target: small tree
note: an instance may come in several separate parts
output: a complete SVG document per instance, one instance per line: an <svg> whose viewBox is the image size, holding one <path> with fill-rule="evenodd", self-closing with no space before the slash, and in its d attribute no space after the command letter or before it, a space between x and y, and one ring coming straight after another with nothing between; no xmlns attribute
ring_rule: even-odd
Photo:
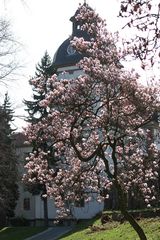
<svg viewBox="0 0 160 240"><path fill-rule="evenodd" d="M12 79L16 71L19 66L18 61L17 63L16 57L20 44L15 40L11 31L10 24L7 20L0 17L0 83L5 83L6 85L6 81Z"/></svg>
<svg viewBox="0 0 160 240"><path fill-rule="evenodd" d="M105 23L89 6L85 4L79 8L76 18L78 23L83 31L87 31L90 36L90 41L86 41L82 38L73 38L72 45L78 52L85 53L85 57L80 61L79 66L83 70L83 74L77 78L69 79L58 79L56 75L48 79L48 93L45 99L39 103L40 106L46 108L49 112L46 118L41 119L37 124L29 126L26 131L29 142L38 141L38 144L42 144L44 140L50 142L58 150L55 154L58 160L56 169L52 169L48 167L47 157L50 153L41 148L36 152L31 154L26 165L27 171L25 178L32 183L36 180L32 178L33 173L41 182L45 183L48 194L54 197L56 203L64 217L67 212L65 208L65 200L75 201L83 196L87 202L89 200L87 192L97 192L98 196L96 200L100 201L106 197L101 195L104 189L110 189L111 185L117 190L120 209L125 218L132 226L141 240L147 239L143 230L127 210L127 194L137 187L143 196L146 203L149 207L151 203L156 197L154 189L154 182L158 175L157 171L159 162L159 153L150 134L150 126L153 125L155 113L159 111L160 104L158 95L159 91L159 87L145 87L139 83L138 74L126 71L120 66L119 62L120 56L115 46L114 40L111 34L106 30ZM38 137L37 136L41 129L42 135Z"/></svg>
<svg viewBox="0 0 160 240"><path fill-rule="evenodd" d="M16 201L18 198L18 189L17 180L18 182L17 173L17 165L16 154L13 142L13 130L11 129L11 125L10 125L13 120L13 112L10 105L8 96L6 93L4 103L0 108L0 151L0 183L1 181L0 188L0 209L1 213L4 218L2 217L4 224L6 221L5 217L10 217L14 216L14 209L16 205Z"/></svg>
<svg viewBox="0 0 160 240"><path fill-rule="evenodd" d="M34 126L36 124L42 119L47 117L48 113L47 109L39 105L40 102L45 99L46 96L48 92L47 83L48 78L52 75L54 71L50 57L46 51L40 63L36 66L36 70L35 75L37 78L37 80L31 79L30 82L31 87L32 85L33 91L33 99L34 100L30 101L25 100L24 102L27 107L27 109L29 116L27 120L29 122ZM45 184L36 179L36 180L33 185L28 182L25 182L28 190L29 191L33 194L41 194L44 205L44 214L45 224L47 227L48 223L48 213L47 200L46 189ZM39 148L44 149L44 151L50 151L52 155L48 157L48 163L50 166L51 162L51 156L53 155L52 148L47 142L48 141L43 141L43 143L39 144L38 140L33 140L31 143L34 152L38 151ZM41 129L38 133L37 137L39 137L43 134L43 130ZM33 175L33 179L37 176ZM41 89L38 88L40 87Z"/></svg>

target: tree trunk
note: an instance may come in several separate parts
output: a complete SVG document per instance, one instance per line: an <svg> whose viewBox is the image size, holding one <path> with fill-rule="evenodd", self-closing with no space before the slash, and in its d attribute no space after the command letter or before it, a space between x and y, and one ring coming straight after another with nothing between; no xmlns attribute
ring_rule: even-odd
<svg viewBox="0 0 160 240"><path fill-rule="evenodd" d="M44 214L44 224L47 228L48 224L48 204L47 197L42 198L43 200Z"/></svg>
<svg viewBox="0 0 160 240"><path fill-rule="evenodd" d="M140 239L141 240L147 240L147 238L143 230L139 225L136 220L135 220L131 214L130 215L126 209L126 211L122 210L121 211L125 218L127 220L137 233Z"/></svg>
<svg viewBox="0 0 160 240"><path fill-rule="evenodd" d="M127 197L121 186L118 182L119 181L115 180L114 184L118 192L119 204L119 205L121 212L125 218L127 220L137 233L138 235L140 240L147 240L147 238L143 230L137 222L133 217L127 210Z"/></svg>

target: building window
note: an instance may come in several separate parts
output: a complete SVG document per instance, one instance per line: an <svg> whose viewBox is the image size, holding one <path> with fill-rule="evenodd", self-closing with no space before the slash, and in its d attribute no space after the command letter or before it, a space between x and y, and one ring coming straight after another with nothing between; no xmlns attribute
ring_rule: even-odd
<svg viewBox="0 0 160 240"><path fill-rule="evenodd" d="M26 210L30 210L30 198L24 198L23 205L23 209Z"/></svg>

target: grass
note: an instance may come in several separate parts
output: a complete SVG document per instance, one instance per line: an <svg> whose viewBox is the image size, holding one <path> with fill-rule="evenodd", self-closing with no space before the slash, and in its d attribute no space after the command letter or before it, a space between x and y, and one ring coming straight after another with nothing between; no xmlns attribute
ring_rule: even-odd
<svg viewBox="0 0 160 240"><path fill-rule="evenodd" d="M7 227L0 229L0 240L24 240L26 238L43 231L46 230L46 227Z"/></svg>
<svg viewBox="0 0 160 240"><path fill-rule="evenodd" d="M92 226L86 226L87 224L86 223L78 225L76 227L73 231L60 238L62 240L107 240L135 240L139 240L138 236L137 235L130 225L127 223L120 224L119 222L114 222L116 221L109 222L102 226L100 222L100 220L95 220L95 221ZM148 219L141 219L139 222L140 226L141 225L145 232L147 236L147 240L160 240L160 218L150 218Z"/></svg>

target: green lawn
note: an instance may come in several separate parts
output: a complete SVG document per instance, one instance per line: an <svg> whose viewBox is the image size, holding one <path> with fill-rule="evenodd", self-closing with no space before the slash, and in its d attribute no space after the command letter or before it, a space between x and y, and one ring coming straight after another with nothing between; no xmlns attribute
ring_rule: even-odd
<svg viewBox="0 0 160 240"><path fill-rule="evenodd" d="M87 227L86 224L77 225L75 230L71 233L65 235L65 238L64 236L59 239L63 240L92 240L139 240L138 236L136 234L129 224L125 223L121 224L117 222L110 222L102 226L99 220L97 220L93 223L92 227ZM151 218L149 219L143 219L139 221L140 224L143 228L148 237L147 240L160 240L160 218Z"/></svg>
<svg viewBox="0 0 160 240"><path fill-rule="evenodd" d="M46 227L7 227L0 229L0 240L24 240L26 238L43 231L46 230Z"/></svg>

